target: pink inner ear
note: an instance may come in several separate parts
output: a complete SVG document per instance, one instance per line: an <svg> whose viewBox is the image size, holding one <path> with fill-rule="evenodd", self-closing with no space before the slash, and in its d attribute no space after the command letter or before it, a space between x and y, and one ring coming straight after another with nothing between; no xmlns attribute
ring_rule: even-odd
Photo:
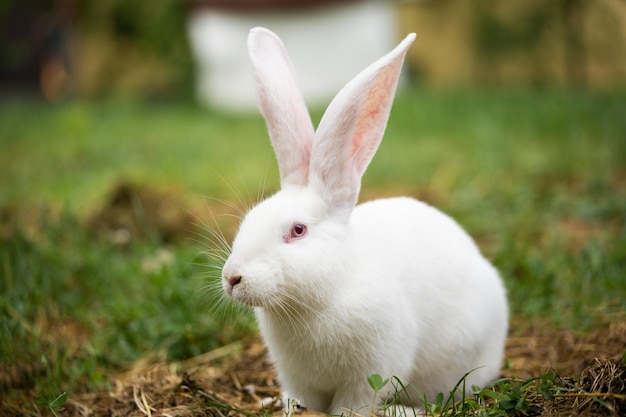
<svg viewBox="0 0 626 417"><path fill-rule="evenodd" d="M362 175L367 167L378 147L386 126L393 98L399 70L402 60L395 62L384 68L375 76L366 98L363 102L357 118L358 122L355 127L353 134L352 151L352 159L359 174ZM378 141L370 139L378 137Z"/></svg>
<svg viewBox="0 0 626 417"><path fill-rule="evenodd" d="M321 189L329 205L347 217L357 200L362 176L378 147L386 126L401 66L407 49L416 35L411 34L391 52L368 67L349 82L332 101L321 120L316 133L311 154L310 176L315 186Z"/></svg>

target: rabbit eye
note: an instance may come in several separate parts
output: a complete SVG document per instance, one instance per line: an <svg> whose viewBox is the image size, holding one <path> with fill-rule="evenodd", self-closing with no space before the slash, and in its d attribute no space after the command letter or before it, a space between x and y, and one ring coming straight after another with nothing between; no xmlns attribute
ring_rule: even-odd
<svg viewBox="0 0 626 417"><path fill-rule="evenodd" d="M307 233L307 227L305 224L299 223L295 223L291 226L290 233L290 238L292 239L296 239L304 237Z"/></svg>

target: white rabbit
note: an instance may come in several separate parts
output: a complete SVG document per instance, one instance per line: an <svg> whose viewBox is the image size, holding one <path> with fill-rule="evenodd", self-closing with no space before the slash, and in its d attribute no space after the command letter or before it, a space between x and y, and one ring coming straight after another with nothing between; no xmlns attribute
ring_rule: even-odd
<svg viewBox="0 0 626 417"><path fill-rule="evenodd" d="M466 386L469 391L473 385L483 386L498 376L508 327L507 301L503 284L495 268L482 256L472 239L451 218L426 204L407 197L380 199L356 206L362 176L380 142L385 129L404 56L416 35L410 34L395 49L360 73L336 95L315 131L296 83L292 65L279 38L267 29L255 28L249 33L248 44L261 106L279 166L282 189L246 213L222 272L223 290L234 300L253 307L270 356L275 365L285 400L295 399L311 410L337 414L347 411L367 411L374 394L366 379L373 373L396 378L433 401L438 392L448 393L468 371ZM419 396L404 399L419 407Z"/></svg>

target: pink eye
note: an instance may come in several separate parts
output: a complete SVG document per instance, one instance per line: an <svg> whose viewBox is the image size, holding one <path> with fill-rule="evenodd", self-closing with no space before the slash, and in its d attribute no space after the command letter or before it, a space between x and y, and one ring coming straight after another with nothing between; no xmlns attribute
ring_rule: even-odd
<svg viewBox="0 0 626 417"><path fill-rule="evenodd" d="M290 232L290 236L288 236L292 239L296 239L304 237L307 233L307 227L305 224L299 223L294 223L291 227Z"/></svg>

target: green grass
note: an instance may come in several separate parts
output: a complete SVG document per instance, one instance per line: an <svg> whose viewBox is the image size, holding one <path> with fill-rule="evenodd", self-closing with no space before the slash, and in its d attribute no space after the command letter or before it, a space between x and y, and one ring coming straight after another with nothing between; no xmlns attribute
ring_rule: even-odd
<svg viewBox="0 0 626 417"><path fill-rule="evenodd" d="M3 395L53 403L59 394L106 385L108 375L151 351L170 358L186 358L248 334L253 327L244 319L244 326L235 326L228 312L214 313L213 301L203 289L211 260L198 254L206 247L190 238L167 245L155 239L139 240L123 248L85 231L85 220L101 206L115 182L130 181L153 188L174 190L181 207L207 205L207 197L234 201L255 199L263 185L268 193L278 186L277 172L263 122L258 115L231 116L203 110L189 103L75 102L54 106L26 100L0 104L0 215L0 271L0 361L8 368L31 369L24 388L0 386ZM363 195L372 196L406 193L423 198L453 215L465 226L500 269L508 287L513 315L524 319L543 318L556 325L585 330L609 315L626 309L626 95L555 92L434 92L411 88L398 96L383 144L363 180ZM155 258L163 249L174 255L155 270L144 267L146 259Z"/></svg>
<svg viewBox="0 0 626 417"><path fill-rule="evenodd" d="M102 201L105 193L114 181L122 179L164 187L183 187L184 193L194 196L228 195L228 185L252 184L258 177L258 172L264 164L269 166L270 150L263 138L265 129L261 118L235 118L204 111L189 103L143 105L125 102L101 103L71 103L60 106L52 106L41 103L20 102L11 104L5 103L0 107L0 144L2 151L0 173L0 204L34 205L49 204L60 205L80 214L86 214Z"/></svg>
<svg viewBox="0 0 626 417"><path fill-rule="evenodd" d="M529 379L503 378L494 381L487 387L466 386L466 378L471 372L466 373L448 393L440 393L434 398L426 398L423 394L416 391L413 386L405 384L396 377L383 380L379 374L370 375L368 381L374 393L370 415L382 414L394 417L418 417L414 407L397 407L398 399L407 397L420 400L422 412L418 415L437 417L442 416L454 417L483 416L497 417L535 415L579 415L583 416L612 415L619 413L619 401L624 399L624 395L607 390L603 392L593 388L610 386L615 380L616 369L625 364L624 359L616 359L594 367L593 375L580 378L561 377L553 370ZM378 393L387 385L392 387L390 398L379 398ZM377 399L383 402L379 405L375 403Z"/></svg>
<svg viewBox="0 0 626 417"><path fill-rule="evenodd" d="M217 314L206 289L209 268L206 259L199 254L203 248L196 244L163 245L152 241L138 241L124 247L104 241L85 231L82 225L72 215L64 214L51 224L39 225L46 234L34 236L18 231L0 243L0 262L3 266L0 287L0 313L2 318L0 330L0 355L3 363L24 373L18 380L29 386L33 384L35 398L53 397L64 391L89 390L104 386L111 372L122 369L142 356L154 352L157 358L174 360L194 356L241 338L251 331L252 324L244 318L236 322L223 312ZM8 395L21 396L23 390L0 386L0 391L8 390Z"/></svg>

